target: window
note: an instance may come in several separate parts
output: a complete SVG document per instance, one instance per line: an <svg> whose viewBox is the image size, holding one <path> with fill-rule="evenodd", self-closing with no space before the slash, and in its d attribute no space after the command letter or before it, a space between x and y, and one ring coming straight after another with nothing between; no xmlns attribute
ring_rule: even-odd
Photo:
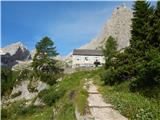
<svg viewBox="0 0 160 120"><path fill-rule="evenodd" d="M85 60L88 61L88 57L85 57Z"/></svg>
<svg viewBox="0 0 160 120"><path fill-rule="evenodd" d="M78 62L80 60L80 56L77 56L76 59Z"/></svg>

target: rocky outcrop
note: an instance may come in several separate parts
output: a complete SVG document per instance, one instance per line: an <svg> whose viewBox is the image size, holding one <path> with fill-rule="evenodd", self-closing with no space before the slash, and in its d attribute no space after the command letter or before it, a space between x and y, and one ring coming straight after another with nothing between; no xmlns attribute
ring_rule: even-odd
<svg viewBox="0 0 160 120"><path fill-rule="evenodd" d="M30 52L31 56L32 60L33 59L36 53L36 49L35 49Z"/></svg>
<svg viewBox="0 0 160 120"><path fill-rule="evenodd" d="M31 85L30 81L28 80L23 80L25 81L21 81L20 83L13 87L13 89L11 94L9 98L10 99L6 99L8 100L2 98L2 103L7 104L5 103L9 103L12 102L10 103L20 100L30 100L34 98L38 95L38 93L45 89L48 89L49 86L45 83L41 81L39 81L39 80L33 83L32 86L34 86L35 89L32 93L29 89L29 85ZM41 101L38 100L36 104L37 104Z"/></svg>
<svg viewBox="0 0 160 120"><path fill-rule="evenodd" d="M1 49L2 53L1 51L1 59L2 65L6 66L11 67L16 64L17 64L16 60L24 61L32 59L31 58L31 56L29 50L27 50L27 49L21 42L17 42L17 43L12 44L5 47Z"/></svg>
<svg viewBox="0 0 160 120"><path fill-rule="evenodd" d="M12 66L12 70L17 70L30 69L31 71L32 67L31 69L32 61L33 60L21 61L16 60L16 64Z"/></svg>
<svg viewBox="0 0 160 120"><path fill-rule="evenodd" d="M111 17L107 22L104 27L104 28L101 33L98 37L92 40L87 44L79 48L82 49L98 49L102 46L104 46L105 40L110 36L114 37L117 41L118 45L118 50L119 50L128 46L129 45L129 41L131 37L131 31L130 33L131 27L131 20L133 16L133 14L131 10L124 5L122 5L114 9L114 10Z"/></svg>

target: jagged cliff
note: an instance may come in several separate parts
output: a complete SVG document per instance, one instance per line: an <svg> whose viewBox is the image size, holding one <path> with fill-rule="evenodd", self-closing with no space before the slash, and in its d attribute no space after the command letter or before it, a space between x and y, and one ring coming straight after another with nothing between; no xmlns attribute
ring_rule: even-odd
<svg viewBox="0 0 160 120"><path fill-rule="evenodd" d="M14 43L5 47L1 49L1 61L2 65L6 66L11 67L16 64L18 63L16 61L18 60L23 61L30 60L31 58L31 56L29 50L27 50L27 48L20 42L16 42L18 43Z"/></svg>
<svg viewBox="0 0 160 120"><path fill-rule="evenodd" d="M100 35L96 38L90 41L90 42L85 45L80 47L80 49L98 49L102 46L103 46L105 42L105 38L109 38L107 37L112 36L117 40L118 46L118 50L124 48L129 45L129 40L131 37L131 32L130 34L131 26L131 20L133 16L132 10L128 8L124 5L121 5L114 9L111 17L106 23Z"/></svg>

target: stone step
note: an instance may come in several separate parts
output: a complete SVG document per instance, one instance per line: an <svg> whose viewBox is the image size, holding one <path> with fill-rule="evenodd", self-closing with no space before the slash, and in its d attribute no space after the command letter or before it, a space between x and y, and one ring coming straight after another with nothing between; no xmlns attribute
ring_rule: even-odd
<svg viewBox="0 0 160 120"><path fill-rule="evenodd" d="M90 108L91 113L94 117L95 120L126 120L128 119L123 116L117 111L112 108L102 108L104 109L96 108Z"/></svg>
<svg viewBox="0 0 160 120"><path fill-rule="evenodd" d="M88 94L101 94L98 92L88 92Z"/></svg>
<svg viewBox="0 0 160 120"><path fill-rule="evenodd" d="M113 106L111 105L107 105L105 106L89 106L89 108L98 108L100 109L103 108L101 109L106 108L113 108Z"/></svg>

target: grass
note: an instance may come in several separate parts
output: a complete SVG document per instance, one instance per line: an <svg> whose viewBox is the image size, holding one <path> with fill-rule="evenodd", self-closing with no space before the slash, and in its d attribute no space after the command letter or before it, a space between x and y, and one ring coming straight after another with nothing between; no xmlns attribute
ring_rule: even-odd
<svg viewBox="0 0 160 120"><path fill-rule="evenodd" d="M25 105L25 101L19 101L14 103L13 103L7 108L3 108L2 111L2 119L5 120L50 120L52 118L52 114L53 108L51 107L46 106L42 107L38 107L31 105L27 107Z"/></svg>
<svg viewBox="0 0 160 120"><path fill-rule="evenodd" d="M86 78L94 80L94 82L98 87L99 85L99 90L102 94L106 102L108 102L114 105L115 109L117 109L122 114L131 120L160 120L160 113L159 108L160 102L159 100L151 99L145 97L137 93L134 93L130 92L129 87L129 81L124 82L120 84L112 86L107 86L101 81L100 76L100 75L103 71L103 69L96 69L98 70L88 71L81 71L74 73L73 74L64 76L63 80L61 81L56 85L51 87L47 92L42 93L40 94L44 97L46 95L46 99L48 99L50 104L47 105L43 107L35 107L31 106L27 108L22 107L25 106L24 102L16 102L6 109L2 109L2 119L7 120L48 120L52 119L61 120L76 120L75 113L75 109L77 109L82 115L88 112L87 99L88 95L87 93L83 88L85 81ZM55 99L51 99L55 97L55 96L59 96ZM63 95L62 93L63 90ZM49 93L49 98L48 96Z"/></svg>
<svg viewBox="0 0 160 120"><path fill-rule="evenodd" d="M88 94L86 92L83 88L84 83L87 76L86 72L84 71L80 71L82 72L77 72L70 75L65 76L65 78L60 82L58 87L57 88L57 89L65 91L65 93L63 97L57 102L56 103L55 105L58 110L57 114L55 115L55 119L58 120L75 120L75 109L76 107L81 114L85 113L86 106L87 102L87 98Z"/></svg>
<svg viewBox="0 0 160 120"><path fill-rule="evenodd" d="M102 94L106 102L108 102L114 105L115 109L116 109L122 114L128 118L130 120L160 120L160 109L159 111L160 104L160 100L152 99L145 97L137 93L134 93L130 92L129 87L129 85L130 81L126 81L122 83L117 85L111 86L104 85L104 83L100 80L100 76L98 79L98 77L94 79L94 83L98 85L99 86L99 90Z"/></svg>
<svg viewBox="0 0 160 120"><path fill-rule="evenodd" d="M32 105L27 107L25 107L25 102L27 101L21 101L13 103L8 107L7 108L2 110L2 116L3 120L49 120L55 118L53 119L60 120L76 120L75 113L75 108L82 114L84 114L86 109L88 93L83 89L84 81L85 83L85 78L89 77L89 73L86 74L86 71L78 71L80 72L72 73L74 74L64 76L63 80L52 86L47 90L42 91L39 95L39 96L46 104L46 106L42 107L36 107Z"/></svg>
<svg viewBox="0 0 160 120"><path fill-rule="evenodd" d="M12 71L11 69L2 67L1 70L1 95L4 96L9 96L11 94L13 87L16 83L18 81L16 81L19 74L19 71Z"/></svg>
<svg viewBox="0 0 160 120"><path fill-rule="evenodd" d="M86 90L83 90L79 91L79 92L75 100L75 102L77 109L80 113L81 115L85 115L88 111L88 107L87 102L88 94Z"/></svg>
<svg viewBox="0 0 160 120"><path fill-rule="evenodd" d="M29 115L28 112L26 115L20 116L19 116L17 120L49 120L53 118L53 117L52 113L53 109L54 108L46 106L42 108L36 108L36 112L33 113Z"/></svg>

